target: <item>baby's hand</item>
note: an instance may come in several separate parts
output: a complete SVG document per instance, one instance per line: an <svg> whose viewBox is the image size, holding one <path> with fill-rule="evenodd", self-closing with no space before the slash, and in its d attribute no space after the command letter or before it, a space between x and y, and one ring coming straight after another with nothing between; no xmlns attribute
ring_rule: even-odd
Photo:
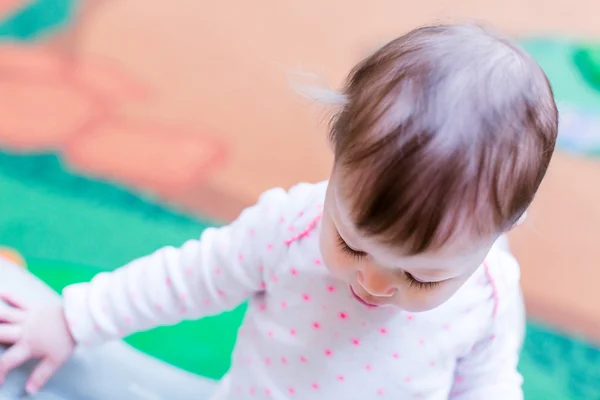
<svg viewBox="0 0 600 400"><path fill-rule="evenodd" d="M39 363L33 371L26 384L25 390L29 393L34 393L44 386L66 360L71 356L76 344L69 330L61 305L45 306L31 306L17 302L9 296L0 294L0 298L11 306L0 308L0 343L13 345L0 356L0 386L4 381L6 373L32 359L40 359Z"/></svg>

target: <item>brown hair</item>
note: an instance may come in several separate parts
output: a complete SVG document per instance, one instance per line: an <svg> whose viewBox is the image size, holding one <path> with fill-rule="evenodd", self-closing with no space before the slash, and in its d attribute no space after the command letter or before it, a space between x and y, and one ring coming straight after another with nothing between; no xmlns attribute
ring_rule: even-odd
<svg viewBox="0 0 600 400"><path fill-rule="evenodd" d="M347 101L332 120L330 136L335 152L335 170L344 174L343 189L349 199L353 221L360 232L382 239L388 244L401 246L411 254L437 249L465 230L474 237L499 233L510 228L530 204L548 168L556 141L558 114L549 82L539 65L519 47L481 27L472 25L442 25L417 29L392 41L358 64L350 74L343 92Z"/></svg>

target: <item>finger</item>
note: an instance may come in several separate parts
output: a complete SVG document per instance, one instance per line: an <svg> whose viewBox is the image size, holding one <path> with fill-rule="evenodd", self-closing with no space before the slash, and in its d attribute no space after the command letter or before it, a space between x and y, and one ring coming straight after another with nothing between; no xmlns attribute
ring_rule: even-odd
<svg viewBox="0 0 600 400"><path fill-rule="evenodd" d="M34 369L26 384L25 390L30 394L33 394L40 390L50 379L57 371L61 364L49 359L43 359Z"/></svg>
<svg viewBox="0 0 600 400"><path fill-rule="evenodd" d="M27 310L28 307L26 305L24 301L23 301L13 294L4 293L0 293L0 300L4 301L11 306L15 308L23 310Z"/></svg>
<svg viewBox="0 0 600 400"><path fill-rule="evenodd" d="M31 358L30 352L27 346L23 344L17 344L12 346L3 353L0 357L0 385L3 383L8 372L19 366L23 364Z"/></svg>
<svg viewBox="0 0 600 400"><path fill-rule="evenodd" d="M22 330L20 325L8 324L0 324L0 343L7 344L14 344L20 340L22 334Z"/></svg>
<svg viewBox="0 0 600 400"><path fill-rule="evenodd" d="M25 314L20 310L15 308L0 306L0 322L7 323L19 323L23 321Z"/></svg>

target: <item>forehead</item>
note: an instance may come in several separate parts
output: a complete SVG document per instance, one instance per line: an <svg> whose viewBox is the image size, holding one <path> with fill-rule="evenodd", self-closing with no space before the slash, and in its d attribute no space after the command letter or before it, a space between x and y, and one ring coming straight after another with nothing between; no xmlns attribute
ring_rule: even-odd
<svg viewBox="0 0 600 400"><path fill-rule="evenodd" d="M354 249L368 253L379 265L391 268L398 268L411 271L416 270L428 276L435 277L450 277L460 274L463 269L472 269L474 263L478 264L486 255L494 241L495 237L474 240L465 235L459 235L452 241L438 249L409 256L400 243L395 246L383 244L375 238L366 236L357 230L353 223L347 199L340 193L339 185L332 179L328 189L328 202L332 220L341 237Z"/></svg>

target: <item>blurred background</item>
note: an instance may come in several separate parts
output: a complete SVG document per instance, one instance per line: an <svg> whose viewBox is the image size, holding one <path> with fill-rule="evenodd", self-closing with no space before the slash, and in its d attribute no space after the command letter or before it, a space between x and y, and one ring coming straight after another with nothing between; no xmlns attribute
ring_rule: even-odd
<svg viewBox="0 0 600 400"><path fill-rule="evenodd" d="M526 223L511 236L511 245L522 265L523 286L531 322L521 364L527 399L600 399L600 304L598 246L600 235L600 45L599 2L588 0L506 0L501 3L488 0L423 0L417 3L383 0L375 2L324 0L263 0L248 2L181 0L175 3L141 0L5 0L0 2L0 246L5 257L23 257L28 268L56 289L102 270L111 269L166 244L177 244L199 234L205 227L230 221L267 188L326 179L332 159L326 141L325 112L294 93L289 76L300 71L317 74L336 88L354 63L384 42L424 23L477 20L511 34L541 63L553 85L561 113L559 151ZM133 345L174 365L206 376L219 377L225 370L243 307L233 313L198 323L154 331L128 339ZM168 339L182 336L197 346L198 352L184 351ZM218 335L206 334L207 326Z"/></svg>

